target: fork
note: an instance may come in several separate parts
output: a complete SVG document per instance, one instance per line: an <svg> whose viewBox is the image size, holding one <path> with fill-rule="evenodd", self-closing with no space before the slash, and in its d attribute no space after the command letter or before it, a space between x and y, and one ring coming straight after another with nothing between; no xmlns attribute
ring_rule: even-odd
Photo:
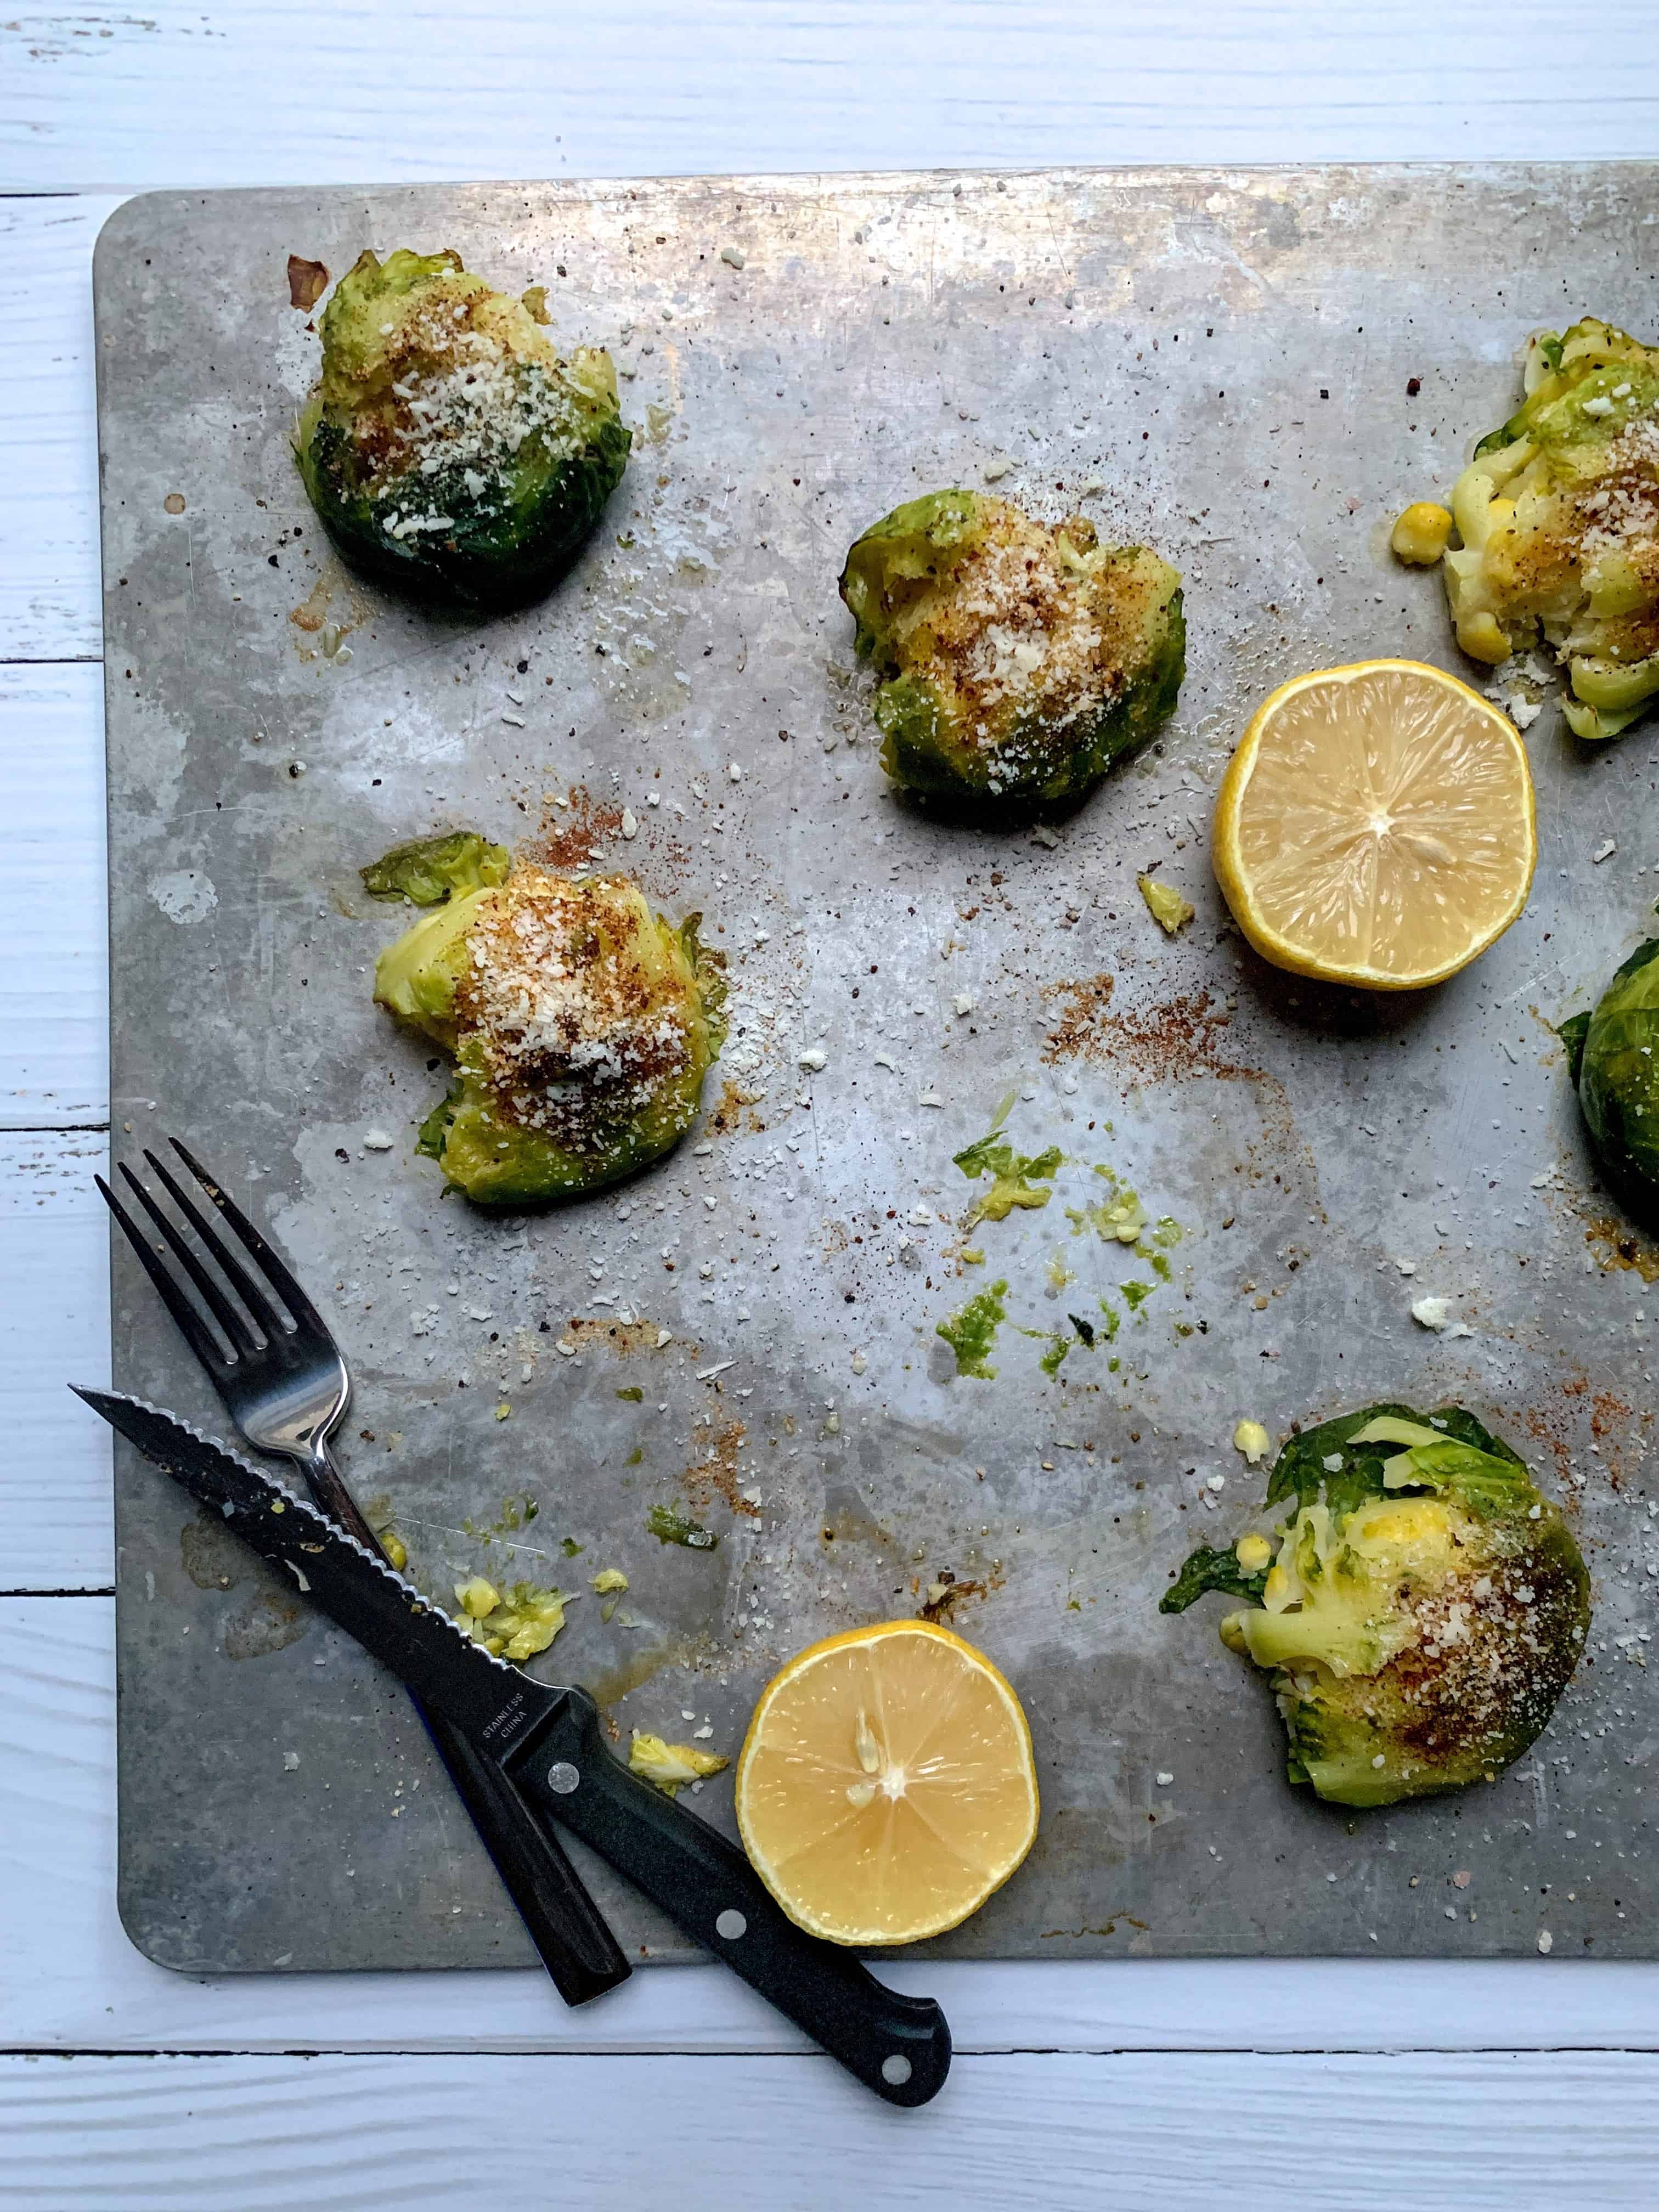
<svg viewBox="0 0 1659 2212"><path fill-rule="evenodd" d="M317 1504L363 1546L385 1553L334 1464L328 1439L346 1408L350 1386L346 1365L331 1332L285 1264L216 1182L175 1138L170 1144L240 1249L239 1259L156 1154L146 1148L143 1157L244 1310L240 1313L181 1232L125 1163L119 1173L224 1338L222 1346L164 1257L102 1176L94 1177L106 1204L246 1440L259 1451L285 1457L298 1465ZM614 1936L557 1841L536 1823L465 1736L412 1699L561 1996L574 2007L628 1978L631 1969ZM257 1281L243 1261L252 1261L264 1279Z"/></svg>

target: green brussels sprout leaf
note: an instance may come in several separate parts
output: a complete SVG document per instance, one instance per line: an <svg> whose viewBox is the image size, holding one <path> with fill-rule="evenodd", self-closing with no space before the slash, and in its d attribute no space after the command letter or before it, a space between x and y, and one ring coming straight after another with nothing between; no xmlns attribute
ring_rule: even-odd
<svg viewBox="0 0 1659 2212"><path fill-rule="evenodd" d="M1576 1091L1579 1084L1585 1042L1591 1019L1591 1012L1583 1011L1569 1017L1558 1026L1557 1033L1565 1046L1569 1077Z"/></svg>
<svg viewBox="0 0 1659 2212"><path fill-rule="evenodd" d="M1065 1158L1059 1146L1050 1146L1036 1155L1020 1155L1000 1134L1016 1096L1012 1091L1000 1103L987 1133L952 1156L954 1164L971 1182L990 1176L993 1188L977 1203L966 1225L970 1228L983 1219L1002 1220L1016 1207L1034 1211L1048 1205L1052 1194L1048 1188L1036 1187L1051 1182Z"/></svg>
<svg viewBox="0 0 1659 2212"><path fill-rule="evenodd" d="M505 884L512 865L507 848L489 842L476 832L459 831L399 845L359 872L368 892L379 900L399 900L422 908L441 904L456 894Z"/></svg>
<svg viewBox="0 0 1659 2212"><path fill-rule="evenodd" d="M1198 1548L1188 1556L1174 1583L1160 1596L1158 1609L1164 1614L1182 1613L1211 1590L1261 1603L1267 1570L1248 1573L1241 1565L1233 1549Z"/></svg>
<svg viewBox="0 0 1659 2212"><path fill-rule="evenodd" d="M1009 1286L1006 1279L1000 1279L969 1299L960 1309L936 1325L935 1334L951 1347L957 1375L987 1380L994 1380L999 1370L988 1363L1000 1327L1007 1316L1004 1301Z"/></svg>
<svg viewBox="0 0 1659 2212"><path fill-rule="evenodd" d="M441 1160L454 1118L456 1106L461 1096L461 1085L454 1082L418 1126L415 1149L418 1154Z"/></svg>
<svg viewBox="0 0 1659 2212"><path fill-rule="evenodd" d="M647 1519L647 1529L661 1542L696 1550L713 1550L718 1544L718 1536L680 1510L659 1504L650 1509Z"/></svg>
<svg viewBox="0 0 1659 2212"><path fill-rule="evenodd" d="M1403 1440L1387 1432L1392 1424L1408 1424L1423 1431L1418 1417L1405 1407L1390 1404L1370 1407L1293 1435L1281 1449L1270 1478L1266 1503L1271 1505L1293 1497L1303 1507L1322 1497L1334 1513L1348 1511L1368 1498L1383 1496L1387 1486L1384 1472L1392 1455L1377 1447ZM1451 1406L1430 1415L1430 1433L1471 1446L1476 1452L1512 1455L1467 1412Z"/></svg>

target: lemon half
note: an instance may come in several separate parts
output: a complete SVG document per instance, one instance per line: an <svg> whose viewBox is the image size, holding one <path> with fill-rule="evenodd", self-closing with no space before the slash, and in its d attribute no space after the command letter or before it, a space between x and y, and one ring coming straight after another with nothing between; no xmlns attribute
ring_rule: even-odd
<svg viewBox="0 0 1659 2212"><path fill-rule="evenodd" d="M1012 1874L1030 1849L1036 1831L1039 1793L1028 1727L1013 1690L986 1656L946 1629L905 1620L848 1632L813 1645L787 1665L761 1694L738 1762L734 1797L739 1831L755 1870L788 1917L813 1934L843 1945L890 1945L939 1934L960 1923Z"/></svg>
<svg viewBox="0 0 1659 2212"><path fill-rule="evenodd" d="M1236 921L1256 951L1280 968L1329 981L1382 991L1422 988L1448 978L1487 948L1523 910L1536 862L1535 800L1525 748L1508 718L1457 678L1431 665L1405 660L1375 660L1304 675L1276 690L1253 717L1231 762L1218 797L1212 841L1214 872Z"/></svg>

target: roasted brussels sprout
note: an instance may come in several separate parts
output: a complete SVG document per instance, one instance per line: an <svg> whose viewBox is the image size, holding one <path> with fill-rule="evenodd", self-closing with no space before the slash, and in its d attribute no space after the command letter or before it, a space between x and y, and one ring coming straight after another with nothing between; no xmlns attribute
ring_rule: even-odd
<svg viewBox="0 0 1659 2212"><path fill-rule="evenodd" d="M456 1080L421 1128L419 1147L438 1158L448 1180L480 1205L520 1206L581 1194L635 1170L672 1147L695 1118L703 1078L723 1042L720 958L699 946L695 915L677 928L653 913L636 885L620 876L573 881L521 865L502 883L461 891L432 910L383 952L376 967L375 1000L455 1055Z"/></svg>
<svg viewBox="0 0 1659 2212"><path fill-rule="evenodd" d="M1178 1613L1210 1589L1251 1601L1221 1622L1222 1640L1267 1672L1289 1735L1288 1777L1334 1803L1370 1807L1495 1778L1542 1730L1581 1654L1590 1619L1589 1577L1575 1539L1513 1451L1457 1407L1422 1417L1402 1406L1376 1405L1301 1433L1283 1448L1273 1469L1267 1500L1294 1508L1270 1562L1261 1537L1244 1536L1232 1550L1194 1552L1159 1606Z"/></svg>
<svg viewBox="0 0 1659 2212"><path fill-rule="evenodd" d="M1093 524L1077 515L1051 528L1006 501L960 489L937 492L903 505L867 530L849 550L839 590L856 622L856 649L882 672L874 712L884 738L881 764L894 781L918 792L971 801L1057 801L1084 793L1116 761L1135 752L1173 711L1185 667L1180 575L1150 549L1100 547Z"/></svg>
<svg viewBox="0 0 1659 2212"><path fill-rule="evenodd" d="M563 360L543 326L548 319L540 287L514 301L466 271L453 251L426 256L399 248L383 263L368 251L340 280L321 318L322 376L299 419L295 451L312 502L343 556L368 573L404 587L472 604L507 605L539 595L568 567L623 471L631 435L620 419L614 364L604 349L578 349Z"/></svg>
<svg viewBox="0 0 1659 2212"><path fill-rule="evenodd" d="M1650 1228L1659 1229L1659 1074L1653 1054L1659 1045L1659 940L1648 940L1621 965L1593 1012L1575 1016L1562 1026L1571 1074L1595 1152L1612 1188L1633 1216Z"/></svg>
<svg viewBox="0 0 1659 2212"><path fill-rule="evenodd" d="M1444 554L1443 575L1459 644L1474 658L1497 664L1522 647L1547 640L1570 672L1571 696L1563 704L1568 724L1581 738L1600 739L1620 734L1659 693L1659 351L1593 318L1560 332L1539 332L1529 341L1523 363L1524 402L1507 423L1485 438L1454 489L1452 508L1462 547Z"/></svg>

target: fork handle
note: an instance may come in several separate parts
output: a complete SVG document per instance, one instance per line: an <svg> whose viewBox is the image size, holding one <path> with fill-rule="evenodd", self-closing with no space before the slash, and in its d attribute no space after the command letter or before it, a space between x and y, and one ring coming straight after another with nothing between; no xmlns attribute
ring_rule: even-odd
<svg viewBox="0 0 1659 2212"><path fill-rule="evenodd" d="M558 1841L532 1815L496 1763L481 1756L468 1738L411 1696L412 1700L561 1996L572 2008L588 2002L628 1978L632 1970L614 1935Z"/></svg>
<svg viewBox="0 0 1659 2212"><path fill-rule="evenodd" d="M561 1997L572 2007L588 2002L629 1977L630 1964L556 1838L534 1817L495 1762L480 1755L466 1737L411 1696L412 1701ZM359 1541L379 1552L380 1540L360 1511L331 1457L325 1437L313 1439L304 1464L307 1484L320 1507Z"/></svg>

